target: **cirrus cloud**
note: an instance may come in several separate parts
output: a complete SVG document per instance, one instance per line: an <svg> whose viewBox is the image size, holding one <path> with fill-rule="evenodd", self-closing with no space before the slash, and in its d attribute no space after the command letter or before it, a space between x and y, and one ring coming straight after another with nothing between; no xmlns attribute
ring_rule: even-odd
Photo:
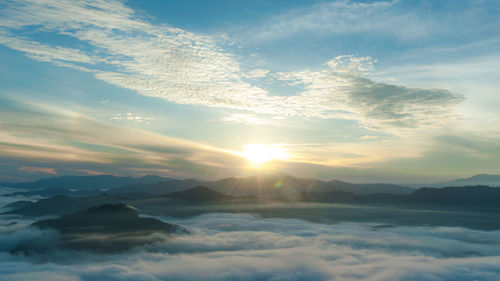
<svg viewBox="0 0 500 281"><path fill-rule="evenodd" d="M439 126L453 118L452 108L462 100L462 96L445 90L412 88L375 82L365 77L363 72L372 69L374 61L368 57L341 56L329 61L317 71L294 71L275 73L263 69L247 70L241 66L235 54L221 48L224 37L216 37L197 34L167 25L152 24L119 1L31 1L27 0L8 3L0 14L0 43L21 52L34 59L93 73L96 78L123 88L131 89L142 95L160 98L179 104L194 104L214 107L229 108L285 117L353 119L368 128L396 133L402 128L409 129L433 126ZM302 86L303 90L292 96L279 96L253 82L265 76L271 84L282 83ZM75 44L64 45L55 39L45 43L34 35L39 34L76 40Z"/></svg>

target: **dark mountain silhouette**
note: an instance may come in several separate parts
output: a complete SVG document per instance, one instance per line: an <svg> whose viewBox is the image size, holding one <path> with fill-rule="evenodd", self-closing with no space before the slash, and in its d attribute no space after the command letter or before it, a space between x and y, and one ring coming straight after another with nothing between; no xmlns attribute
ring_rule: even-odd
<svg viewBox="0 0 500 281"><path fill-rule="evenodd" d="M0 181L0 187L11 187L15 185L15 183L10 182L6 182Z"/></svg>
<svg viewBox="0 0 500 281"><path fill-rule="evenodd" d="M133 207L123 204L108 204L90 208L86 210L63 216L57 219L43 220L33 223L32 225L41 229L51 229L56 230L59 234L55 240L49 241L45 244L33 243L35 241L23 241L12 251L26 253L41 252L55 248L68 248L73 249L108 253L125 251L137 246L165 240L165 237L158 236L152 237L150 235L155 232L169 235L174 233L181 234L186 234L189 232L184 228L177 225L165 223L159 220L152 218L145 218L139 217L136 211Z"/></svg>
<svg viewBox="0 0 500 281"><path fill-rule="evenodd" d="M172 179L158 176L145 176L140 178L124 177L109 175L98 175L96 176L64 176L41 179L33 182L21 183L12 183L6 186L28 189L36 189L59 188L78 190L101 189L111 189L133 184L149 184L161 181L168 181Z"/></svg>
<svg viewBox="0 0 500 281"><path fill-rule="evenodd" d="M185 190L198 185L206 186L216 191L235 196L251 195L269 198L299 192L318 192L341 191L351 192L358 195L364 195L378 193L411 194L415 189L406 186L382 183L375 183L357 184L337 180L325 181L307 178L297 178L284 173L276 173L274 174L263 174L239 178L231 177L213 181L205 181L190 179L182 180L150 175L139 178L122 177L110 175L88 176L65 176L43 179L26 183L0 183L1 186L29 189L32 195L49 196L55 195L80 196L87 196L92 194L79 193L76 191L89 190L108 190L111 194L126 193L147 193L156 195ZM500 175L479 174L471 177L427 185L434 187L461 186L483 185L500 187ZM52 189L43 193L42 189ZM98 191L91 191L94 195ZM15 194L30 196L29 194L19 194Z"/></svg>
<svg viewBox="0 0 500 281"><path fill-rule="evenodd" d="M346 203L355 201L358 196L350 192L340 191L332 191L328 192L304 192L300 194L301 195L297 197L300 201L311 202L334 203Z"/></svg>
<svg viewBox="0 0 500 281"><path fill-rule="evenodd" d="M316 192L337 191L341 191L350 192L358 195L362 195L380 193L403 194L409 194L415 191L415 189L404 186L394 184L378 183L355 184L336 180L328 181L325 187L321 188L315 189Z"/></svg>
<svg viewBox="0 0 500 281"><path fill-rule="evenodd" d="M390 184L354 184L335 180L327 182L314 179L297 178L284 173L277 173L273 174L265 174L239 178L231 177L213 181L201 181L192 179L184 180L173 180L166 182L159 182L154 184L140 185L132 185L108 191L112 194L129 193L142 191L154 195L160 195L188 189L198 185L206 186L215 191L232 196L243 196L252 195L267 199L304 192L348 191L357 194L387 193L404 194L409 194L415 190L408 187Z"/></svg>
<svg viewBox="0 0 500 281"><path fill-rule="evenodd" d="M315 179L306 179L293 177L284 173L277 173L273 174L264 174L240 178L236 178L232 177L210 182L205 182L204 185L219 192L236 196L252 195L264 198L269 198L291 194L301 191L310 190L321 186L325 183Z"/></svg>
<svg viewBox="0 0 500 281"><path fill-rule="evenodd" d="M139 217L135 209L127 204L107 204L96 207L92 207L84 211L77 212L69 215L64 215L57 219L43 220L34 223L31 225L41 228L52 228L57 230L62 233L113 233L136 232L150 232L181 233L188 233L185 229L176 225L165 223L153 218L145 218Z"/></svg>
<svg viewBox="0 0 500 281"><path fill-rule="evenodd" d="M203 186L197 186L187 190L170 193L162 196L188 201L205 202L214 202L228 200L232 200L233 197L212 190L207 187Z"/></svg>
<svg viewBox="0 0 500 281"><path fill-rule="evenodd" d="M22 196L29 197L33 196L50 197L60 195L64 195L70 197L81 197L98 195L104 192L96 189L88 190L76 190L76 191L63 188L56 187L54 188L40 189L28 191L19 192L15 192L7 194L1 196Z"/></svg>
<svg viewBox="0 0 500 281"><path fill-rule="evenodd" d="M360 195L364 194L381 193L409 194L415 190L408 187L390 184L356 184L335 180L326 182L315 179L303 178L294 177L285 173L275 173L277 174L259 175L242 178L227 178L212 182L205 182L204 185L220 192L231 195L253 195L266 198L270 198L282 196L299 192L316 192L345 191Z"/></svg>
<svg viewBox="0 0 500 281"><path fill-rule="evenodd" d="M18 201L8 204L4 206L1 207L4 209L17 209L33 205L34 203L34 202L26 200L21 200L19 201Z"/></svg>
<svg viewBox="0 0 500 281"><path fill-rule="evenodd" d="M479 174L468 178L457 179L451 181L443 182L432 184L432 186L437 187L441 187L464 186L468 186L483 185L495 187L500 187L500 175Z"/></svg>
<svg viewBox="0 0 500 281"><path fill-rule="evenodd" d="M34 203L19 203L20 207L3 213L4 214L14 214L34 217L48 215L64 215L98 205L124 203L140 206L142 211L163 214L162 212L173 212L182 215L184 207L197 207L201 204L213 206L200 212L209 212L225 205L230 205L234 208L247 204L256 204L264 206L268 203L279 202L286 204L288 202L308 202L383 205L389 205L394 207L445 208L463 209L468 208L477 208L500 209L500 189L483 186L451 187L445 188L422 188L410 194L397 194L381 193L362 195L358 195L350 192L338 191L321 192L309 191L288 194L268 200L251 196L234 197L226 195L203 186L198 186L187 190L161 195L143 197L131 194L126 195L104 195L88 197L72 198L64 196L57 196L46 199L42 199Z"/></svg>
<svg viewBox="0 0 500 281"><path fill-rule="evenodd" d="M492 207L500 207L500 188L494 188L486 186L466 186L462 187L431 188L421 188L406 197L403 197L405 203L422 203L436 205L473 206Z"/></svg>
<svg viewBox="0 0 500 281"><path fill-rule="evenodd" d="M172 180L159 182L151 184L134 184L110 190L109 189L109 194L120 194L135 193L139 192L148 193L152 195L160 195L173 192L178 191L186 190L201 184L201 182L193 179L187 179L183 180Z"/></svg>
<svg viewBox="0 0 500 281"><path fill-rule="evenodd" d="M16 214L31 217L35 217L47 215L63 215L86 209L94 206L106 204L114 204L126 201L126 198L110 196L104 194L104 195L85 197L78 197L74 198L61 195L39 200L33 204L26 205L22 207L2 213L3 214Z"/></svg>
<svg viewBox="0 0 500 281"><path fill-rule="evenodd" d="M364 195L356 195L352 193L337 191L323 193L309 192L301 194L301 200L305 201L314 202L340 203L363 204L386 204L402 206L422 206L445 207L457 207L461 208L472 207L477 207L496 208L500 207L500 189L483 186L467 186L463 187L431 188L421 188L410 194L401 195L384 193Z"/></svg>

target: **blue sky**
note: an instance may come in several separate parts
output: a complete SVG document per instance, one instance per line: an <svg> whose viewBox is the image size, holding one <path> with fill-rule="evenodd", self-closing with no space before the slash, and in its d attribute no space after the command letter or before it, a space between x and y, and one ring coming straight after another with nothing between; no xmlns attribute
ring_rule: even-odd
<svg viewBox="0 0 500 281"><path fill-rule="evenodd" d="M154 174L178 177L212 178L282 171L302 176L355 181L426 182L500 171L499 120L500 5L497 1L108 1L1 1L0 8L0 180L10 181L27 180L56 175L109 173L136 176ZM247 160L248 148L261 143L264 150L250 152L277 155L258 165Z"/></svg>

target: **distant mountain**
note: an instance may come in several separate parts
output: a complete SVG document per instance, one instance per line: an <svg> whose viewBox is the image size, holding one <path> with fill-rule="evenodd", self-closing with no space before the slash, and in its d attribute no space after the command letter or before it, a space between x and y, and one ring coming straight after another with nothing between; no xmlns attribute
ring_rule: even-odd
<svg viewBox="0 0 500 281"><path fill-rule="evenodd" d="M0 180L0 187L11 187L17 184L10 182L1 182Z"/></svg>
<svg viewBox="0 0 500 281"><path fill-rule="evenodd" d="M315 192L309 193L302 193L301 197L301 201L332 203L371 204L386 204L404 206L422 206L445 207L477 207L500 208L500 189L486 186L466 186L464 187L430 188L422 188L417 190L410 194L392 194L384 193L364 195L356 195L352 193L339 191L320 193Z"/></svg>
<svg viewBox="0 0 500 281"><path fill-rule="evenodd" d="M357 202L358 195L354 194L350 192L340 191L332 191L328 192L304 192L295 198L299 201L310 202L335 203L342 203Z"/></svg>
<svg viewBox="0 0 500 281"><path fill-rule="evenodd" d="M108 191L109 194L120 194L135 193L139 192L148 193L152 195L160 195L173 192L178 191L186 190L202 184L203 182L192 179L181 180L175 179L170 179L172 180L148 184L133 184L113 189Z"/></svg>
<svg viewBox="0 0 500 281"><path fill-rule="evenodd" d="M378 183L355 184L336 180L334 180L327 182L327 185L323 188L319 188L315 190L316 192L337 191L341 191L350 192L359 195L363 195L379 193L402 194L409 194L415 191L415 189L408 187L394 184Z"/></svg>
<svg viewBox="0 0 500 281"><path fill-rule="evenodd" d="M397 194L381 193L362 195L357 195L351 192L339 191L320 192L308 191L282 195L271 200L249 196L235 197L223 194L202 186L198 186L185 191L175 192L164 195L148 196L141 196L137 194L127 195L104 195L88 197L71 198L64 196L57 196L46 199L42 199L34 203L22 202L14 203L17 207L2 214L14 214L34 217L48 215L64 215L83 210L93 206L123 203L131 204L140 208L142 213L174 216L197 215L206 212L214 211L219 212L227 210L228 206L238 211L240 206L244 207L259 206L265 209L266 204L279 202L283 204L298 202L311 202L352 204L383 205L405 208L415 207L420 208L456 208L461 209L470 208L485 209L500 211L500 188L493 188L485 186L476 186L437 188L422 188L410 194ZM199 207L203 204L203 209Z"/></svg>
<svg viewBox="0 0 500 281"><path fill-rule="evenodd" d="M422 188L403 198L405 203L414 203L423 204L442 205L467 206L490 207L495 207L500 208L500 188L494 188L487 186L464 186L462 187L430 188Z"/></svg>
<svg viewBox="0 0 500 281"><path fill-rule="evenodd" d="M150 175L139 178L121 177L110 175L88 176L66 176L43 179L37 181L25 183L0 183L0 186L23 188L34 192L25 194L39 195L43 197L52 195L83 196L88 195L83 192L79 194L77 191L86 190L101 190L106 189L111 194L138 193L146 193L157 195L186 190L199 185L205 186L222 193L233 196L251 195L266 198L270 198L300 192L319 192L342 191L350 192L359 195L364 195L377 193L408 194L412 193L415 189L407 186L393 184L379 183L356 184L337 180L325 181L308 178L299 178L283 173L276 173L272 174L263 174L240 178L230 177L212 181L206 181L191 179L182 180ZM485 185L495 187L500 187L500 175L480 174L467 178L425 185L432 187L463 186ZM43 193L41 189L52 189Z"/></svg>
<svg viewBox="0 0 500 281"><path fill-rule="evenodd" d="M226 200L231 200L234 198L225 194L214 191L204 186L198 186L184 191L172 192L163 196L187 201L206 202L220 202Z"/></svg>
<svg viewBox="0 0 500 281"><path fill-rule="evenodd" d="M284 173L275 173L273 174L265 174L239 178L231 177L209 182L204 182L203 185L222 193L234 196L254 195L263 198L270 198L287 194L292 194L301 191L309 190L320 187L326 183L315 179L309 179L297 178Z"/></svg>
<svg viewBox="0 0 500 281"><path fill-rule="evenodd" d="M415 190L408 187L391 184L356 184L335 180L326 182L315 179L301 178L294 177L285 173L275 173L277 174L259 175L242 178L227 178L212 182L204 182L205 185L217 191L231 195L253 195L265 198L270 198L278 196L282 196L299 192L319 192L342 191L350 192L359 195L377 193L409 194Z"/></svg>
<svg viewBox="0 0 500 281"><path fill-rule="evenodd" d="M20 200L6 205L1 207L3 209L12 209L10 210L17 209L27 207L32 205L35 204L34 202L26 200Z"/></svg>
<svg viewBox="0 0 500 281"><path fill-rule="evenodd" d="M41 252L55 248L67 248L79 250L102 252L118 252L128 250L134 247L154 242L162 241L165 239L159 236L153 237L149 236L156 232L169 235L174 233L181 234L186 234L189 232L184 228L177 225L165 223L159 220L152 218L145 218L139 217L136 211L133 207L123 204L108 204L90 208L86 210L63 216L57 219L43 220L33 223L32 225L41 229L52 229L57 230L60 234L55 241L48 241L45 243L30 243L30 241L26 241L17 246L13 252Z"/></svg>
<svg viewBox="0 0 500 281"><path fill-rule="evenodd" d="M115 204L122 203L131 204L137 206L144 211L152 210L157 208L164 209L181 208L187 205L196 206L200 204L208 204L231 203L237 204L242 203L255 203L261 201L260 199L252 196L233 197L212 190L203 186L198 186L187 190L160 195L152 195L144 193L131 193L110 195L108 194L102 194L97 196L81 197L70 197L61 195L39 200L35 202L23 201L18 201L4 206L5 211L1 215L7 215L11 214L20 215L28 217L39 217L49 215L64 215L84 210L91 207L106 204Z"/></svg>
<svg viewBox="0 0 500 281"><path fill-rule="evenodd" d="M469 185L471 186L478 185L484 185L494 187L500 187L500 175L479 174L468 178L457 179L451 181L436 183L430 186L439 187L461 186L465 186Z"/></svg>
<svg viewBox="0 0 500 281"><path fill-rule="evenodd" d="M63 215L86 209L94 206L106 204L116 204L127 200L120 197L116 197L104 195L85 197L80 197L74 198L60 195L45 199L41 199L32 204L26 204L22 207L7 211L1 214L14 214L32 217L37 217L47 215ZM23 205L19 201L11 204L17 203Z"/></svg>
<svg viewBox="0 0 500 281"><path fill-rule="evenodd" d="M63 188L55 187L56 188L39 189L30 191L16 192L11 193L2 195L3 196L22 196L29 197L33 196L50 197L60 195L64 195L70 197L81 197L98 195L104 192L96 189L88 190L77 190L75 191Z"/></svg>
<svg viewBox="0 0 500 281"><path fill-rule="evenodd" d="M158 176L153 176L149 175L138 178L114 176L115 175L98 175L96 176L64 176L41 179L33 182L21 183L11 183L6 186L28 189L62 188L76 190L105 189L110 189L136 184L150 184L162 181L168 181L172 179Z"/></svg>
<svg viewBox="0 0 500 281"><path fill-rule="evenodd" d="M115 189L110 191L111 194L129 193L138 192L145 192L154 195L160 195L188 189L200 185L208 187L212 190L232 196L246 196L251 195L263 198L270 198L283 196L287 194L295 194L299 192L314 192L345 191L354 193L360 195L364 194L381 193L408 194L414 191L414 189L403 186L391 184L354 184L335 180L326 182L314 179L297 178L284 173L277 173L273 174L258 175L240 178L230 177L214 181L184 180L173 180L166 182L159 182L154 184L140 185L132 185Z"/></svg>

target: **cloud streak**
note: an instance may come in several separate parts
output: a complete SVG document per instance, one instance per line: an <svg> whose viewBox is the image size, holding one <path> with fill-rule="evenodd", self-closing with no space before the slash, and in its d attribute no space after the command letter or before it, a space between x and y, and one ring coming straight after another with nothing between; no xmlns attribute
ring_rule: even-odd
<svg viewBox="0 0 500 281"><path fill-rule="evenodd" d="M229 173L237 174L240 169L246 165L246 160L230 151L219 148L198 143L170 137L138 129L134 129L100 121L59 106L48 105L42 102L31 104L9 99L9 103L15 104L21 111L9 112L7 123L1 125L0 140L0 154L3 159L10 159L12 164L20 160L23 168L19 167L22 171L31 173L36 172L55 173L60 170L73 170L78 173L84 170L100 170L109 173L141 175L151 173L159 173L179 177L205 176L212 177L223 176Z"/></svg>
<svg viewBox="0 0 500 281"><path fill-rule="evenodd" d="M194 104L215 107L236 109L284 117L353 119L369 129L390 131L397 134L399 128L411 129L432 126L439 126L452 118L450 113L454 106L462 100L461 96L445 90L435 90L419 89L374 82L363 76L363 71L372 67L374 61L369 58L358 58L350 56L338 57L327 62L323 68L317 71L296 71L276 73L261 69L246 70L240 64L235 55L221 48L225 39L197 34L166 25L153 25L119 1L61 1L21 1L9 3L0 15L0 43L19 51L34 59L93 73L96 78L120 87L133 90L142 95L160 98L179 104ZM293 96L281 96L259 86L254 80L270 77L272 83L283 83L302 86L304 90ZM44 34L49 36L69 38L78 42L65 47L55 39L52 43L40 42L32 34ZM387 3L376 3L377 6L391 5Z"/></svg>
<svg viewBox="0 0 500 281"><path fill-rule="evenodd" d="M403 40L413 40L427 36L436 30L434 28L434 21L428 18L424 19L419 15L414 12L397 11L398 1L375 1L371 3L358 3L351 1L332 1L317 4L303 8L290 10L283 14L271 17L262 25L250 30L257 39L270 41L299 35L309 34L338 35L366 33L377 33L383 36L392 37ZM399 26L395 30L394 26Z"/></svg>
<svg viewBox="0 0 500 281"><path fill-rule="evenodd" d="M43 173L53 175L57 175L57 173L54 168L36 167L28 166L24 166L18 169L32 174L33 173Z"/></svg>

